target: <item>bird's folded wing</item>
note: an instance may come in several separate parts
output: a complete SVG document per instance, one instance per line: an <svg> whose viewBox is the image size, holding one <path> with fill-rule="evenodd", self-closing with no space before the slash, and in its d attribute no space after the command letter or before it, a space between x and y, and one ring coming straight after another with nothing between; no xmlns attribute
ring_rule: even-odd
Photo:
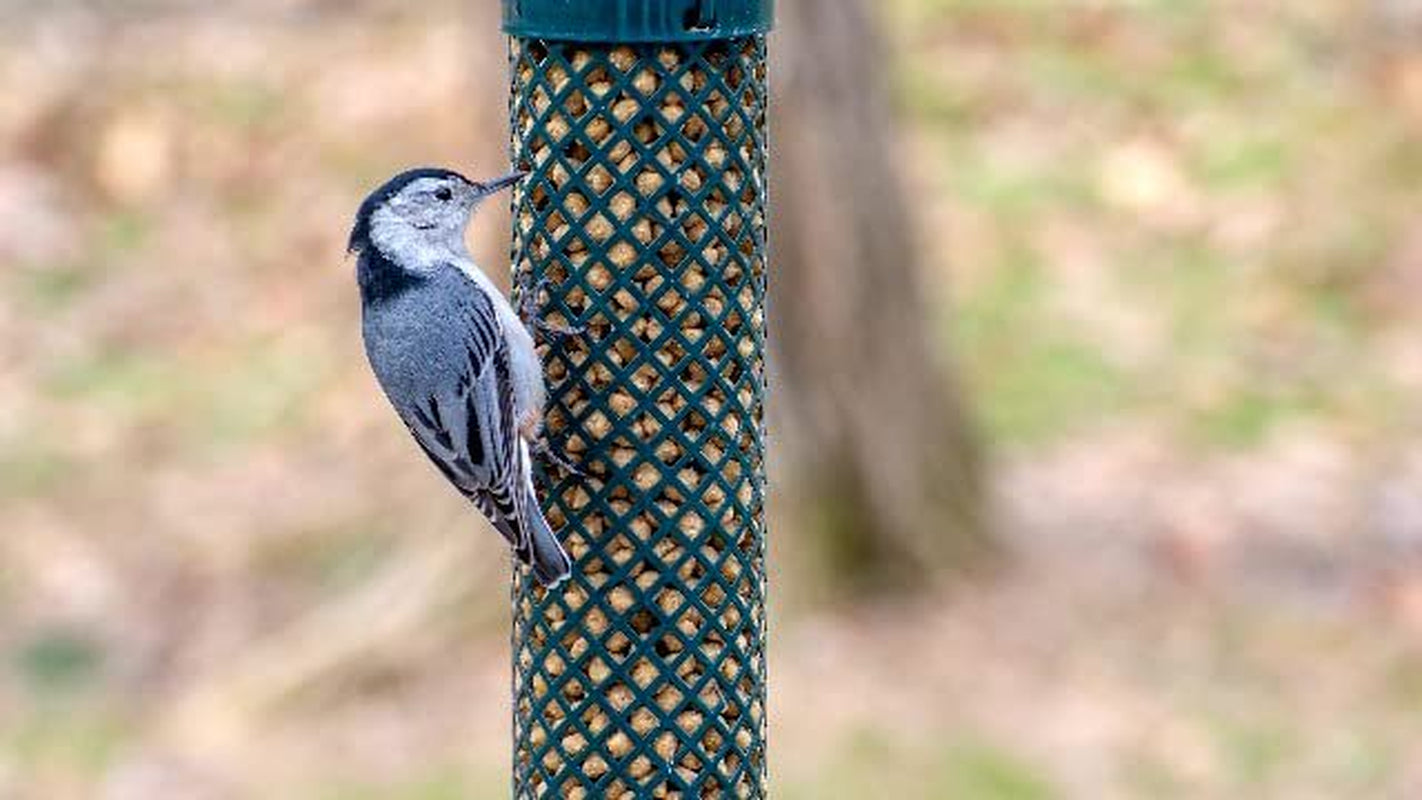
<svg viewBox="0 0 1422 800"><path fill-rule="evenodd" d="M467 310L464 358L458 370L442 377L426 399L415 403L404 417L413 436L444 475L476 504L521 555L528 550L527 534L522 524L525 466L513 404L509 350L494 309L486 297L480 296Z"/></svg>

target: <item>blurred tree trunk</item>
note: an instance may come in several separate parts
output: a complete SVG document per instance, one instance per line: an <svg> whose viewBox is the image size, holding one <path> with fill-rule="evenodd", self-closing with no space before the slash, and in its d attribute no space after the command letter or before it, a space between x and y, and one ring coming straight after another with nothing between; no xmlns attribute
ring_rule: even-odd
<svg viewBox="0 0 1422 800"><path fill-rule="evenodd" d="M777 85L772 130L773 261L772 340L776 349L775 422L782 432L784 470L795 507L806 510L809 535L796 548L818 548L813 557L836 585L866 588L908 587L978 562L993 550L985 522L979 454L950 370L935 346L936 333L928 323L911 207L900 174L908 167L894 127L888 73L890 66L865 0L782 0L773 47Z"/></svg>

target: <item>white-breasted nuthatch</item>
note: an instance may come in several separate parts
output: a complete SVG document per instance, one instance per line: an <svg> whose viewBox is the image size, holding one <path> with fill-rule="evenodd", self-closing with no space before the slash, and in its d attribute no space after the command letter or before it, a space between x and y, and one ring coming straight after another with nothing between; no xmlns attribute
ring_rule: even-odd
<svg viewBox="0 0 1422 800"><path fill-rule="evenodd" d="M449 169L421 168L400 173L372 193L358 209L348 249L358 255L357 272L361 298L365 348L376 378L402 420L441 473L487 517L543 586L555 586L571 573L571 561L540 510L534 493L530 448L539 440L546 390L533 338L505 297L474 263L464 243L464 230L483 199L517 183L525 176L518 172L486 183L474 182Z"/></svg>

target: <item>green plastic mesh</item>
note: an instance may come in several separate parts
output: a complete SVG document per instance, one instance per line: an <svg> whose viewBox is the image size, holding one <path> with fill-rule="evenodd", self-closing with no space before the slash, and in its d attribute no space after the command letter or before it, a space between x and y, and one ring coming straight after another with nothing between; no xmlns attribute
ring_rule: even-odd
<svg viewBox="0 0 1422 800"><path fill-rule="evenodd" d="M765 789L764 367L766 88L764 36L698 43L609 46L514 38L511 52L513 157L531 176L514 196L515 284L546 286L541 313L554 324L585 325L586 334L545 344L544 356L550 387L548 426L551 443L581 468L582 476L551 470L542 483L544 508L575 560L573 580L547 593L522 570L514 578L514 797L584 798L764 797Z"/></svg>

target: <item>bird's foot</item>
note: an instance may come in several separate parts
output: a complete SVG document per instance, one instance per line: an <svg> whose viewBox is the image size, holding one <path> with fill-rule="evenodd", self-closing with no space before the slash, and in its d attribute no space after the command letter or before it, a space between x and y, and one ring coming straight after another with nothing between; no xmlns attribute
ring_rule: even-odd
<svg viewBox="0 0 1422 800"><path fill-rule="evenodd" d="M533 328L540 309L539 296L548 286L550 282L547 276L534 281L533 274L530 270L517 278L520 298L517 310L520 317L526 327Z"/></svg>
<svg viewBox="0 0 1422 800"><path fill-rule="evenodd" d="M587 330L586 326L568 326L550 322L542 318L539 297L551 281L546 277L533 281L531 272L526 274L521 282L521 288L519 308L519 315L526 327L537 337L562 340L583 335Z"/></svg>
<svg viewBox="0 0 1422 800"><path fill-rule="evenodd" d="M553 447L546 434L533 441L531 449L533 455L537 458L551 464L576 477L584 477L586 474L582 469Z"/></svg>
<svg viewBox="0 0 1422 800"><path fill-rule="evenodd" d="M569 339L583 336L587 331L587 325L567 326L549 322L541 318L534 318L533 323L534 331L546 338L562 341Z"/></svg>

